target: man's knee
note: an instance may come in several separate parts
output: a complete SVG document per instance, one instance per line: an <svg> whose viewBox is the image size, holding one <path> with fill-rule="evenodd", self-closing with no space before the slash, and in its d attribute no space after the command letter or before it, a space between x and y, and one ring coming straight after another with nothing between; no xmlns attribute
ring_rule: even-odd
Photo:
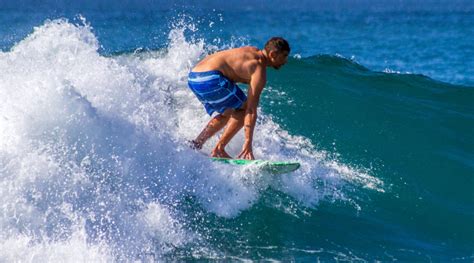
<svg viewBox="0 0 474 263"><path fill-rule="evenodd" d="M244 112L247 108L247 100L246 100L239 109L240 110L244 110Z"/></svg>
<svg viewBox="0 0 474 263"><path fill-rule="evenodd" d="M239 122L243 122L243 121L245 117L245 112L247 112L243 109L237 109L233 112L232 117L232 118L238 120Z"/></svg>
<svg viewBox="0 0 474 263"><path fill-rule="evenodd" d="M235 109L229 108L225 110L221 115L225 117L230 117L232 114L233 116L234 110Z"/></svg>

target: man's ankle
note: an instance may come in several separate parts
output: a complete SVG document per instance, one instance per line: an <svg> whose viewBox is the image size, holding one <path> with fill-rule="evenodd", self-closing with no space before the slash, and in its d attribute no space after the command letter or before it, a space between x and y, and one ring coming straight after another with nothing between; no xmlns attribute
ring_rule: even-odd
<svg viewBox="0 0 474 263"><path fill-rule="evenodd" d="M202 148L203 144L203 143L197 140L191 140L191 143L194 148L200 150Z"/></svg>
<svg viewBox="0 0 474 263"><path fill-rule="evenodd" d="M220 144L218 143L215 147L216 150L222 150L220 151L225 150L226 145L222 144Z"/></svg>

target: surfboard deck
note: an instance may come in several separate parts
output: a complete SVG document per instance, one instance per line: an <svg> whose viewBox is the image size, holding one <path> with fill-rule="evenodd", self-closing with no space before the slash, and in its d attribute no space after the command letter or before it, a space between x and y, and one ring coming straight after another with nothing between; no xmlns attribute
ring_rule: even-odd
<svg viewBox="0 0 474 263"><path fill-rule="evenodd" d="M281 162L277 161L257 160L233 159L221 158L211 157L211 160L218 162L234 165L243 166L247 165L251 165L256 166L259 170L271 173L272 174L282 174L292 172L296 170L300 167L300 163L296 162Z"/></svg>

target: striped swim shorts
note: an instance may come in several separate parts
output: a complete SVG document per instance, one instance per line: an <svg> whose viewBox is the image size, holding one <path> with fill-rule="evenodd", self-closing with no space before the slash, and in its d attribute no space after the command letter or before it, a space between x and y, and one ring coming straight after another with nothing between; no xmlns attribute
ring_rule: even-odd
<svg viewBox="0 0 474 263"><path fill-rule="evenodd" d="M218 70L211 70L213 71L199 72L190 72L188 76L188 85L193 92L203 104L208 114L210 115L214 112L223 113L227 108L240 109L247 98L243 91L239 88L237 84L226 77Z"/></svg>

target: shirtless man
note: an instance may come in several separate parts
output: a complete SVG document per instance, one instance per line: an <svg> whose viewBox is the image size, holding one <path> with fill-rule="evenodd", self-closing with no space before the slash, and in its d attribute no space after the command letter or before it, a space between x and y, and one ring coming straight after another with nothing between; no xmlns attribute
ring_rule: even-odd
<svg viewBox="0 0 474 263"><path fill-rule="evenodd" d="M264 49L260 50L258 48L249 46L221 51L208 56L198 63L189 74L188 79L189 87L203 104L208 114L212 116L215 111L220 113L212 118L196 139L191 141L193 148L200 149L206 141L225 126L227 126L217 144L212 151L211 157L233 158L225 152L225 147L238 131L245 125L245 142L238 158L247 159L254 159L252 148L253 133L257 117L257 108L261 93L266 83L266 67L272 67L278 69L286 63L290 50L288 42L280 37L272 37L265 45ZM249 83L248 96L237 86L236 82Z"/></svg>

